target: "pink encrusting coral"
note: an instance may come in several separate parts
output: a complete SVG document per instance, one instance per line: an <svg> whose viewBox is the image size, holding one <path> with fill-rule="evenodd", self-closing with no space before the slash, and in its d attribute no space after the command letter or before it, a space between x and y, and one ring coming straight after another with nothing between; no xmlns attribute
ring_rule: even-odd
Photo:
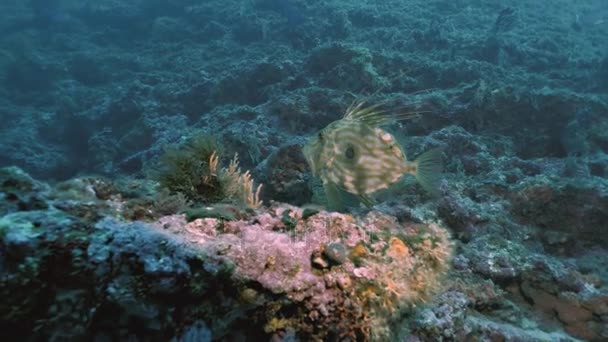
<svg viewBox="0 0 608 342"><path fill-rule="evenodd" d="M280 335L289 329L305 339L324 339L331 335L346 336L366 340L385 340L391 337L390 322L413 305L427 298L439 287L441 277L446 271L453 250L447 231L435 223L414 224L398 223L394 217L374 211L360 218L344 214L307 209L281 204L276 204L244 219L228 221L214 218L201 218L188 223L179 215L160 218L158 226L184 237L206 256L226 258L235 265L230 279L237 284L243 284L241 293L258 306L251 319L258 320L266 332Z"/></svg>

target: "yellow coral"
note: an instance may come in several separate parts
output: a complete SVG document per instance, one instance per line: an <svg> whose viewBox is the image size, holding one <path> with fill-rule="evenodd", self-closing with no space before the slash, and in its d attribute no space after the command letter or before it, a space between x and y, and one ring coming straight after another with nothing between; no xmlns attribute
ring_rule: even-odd
<svg viewBox="0 0 608 342"><path fill-rule="evenodd" d="M409 248L404 244L402 240L396 237L391 237L389 241L389 247L386 254L388 256L395 259L408 257L409 255Z"/></svg>
<svg viewBox="0 0 608 342"><path fill-rule="evenodd" d="M287 319L273 317L264 327L264 331L267 333L272 333L278 330L283 330L291 325L291 321Z"/></svg>
<svg viewBox="0 0 608 342"><path fill-rule="evenodd" d="M235 153L234 157L227 168L223 168L220 172L217 171L218 161L217 155L215 153L211 155L209 162L210 173L217 175L223 187L226 198L247 206L251 208L259 208L262 204L260 197L262 186L261 184L254 190L253 180L249 172L250 171L241 172L238 159L238 153Z"/></svg>
<svg viewBox="0 0 608 342"><path fill-rule="evenodd" d="M364 257L368 254L368 250L367 249L363 243L359 243L352 249L351 254L351 258L357 259L360 258Z"/></svg>

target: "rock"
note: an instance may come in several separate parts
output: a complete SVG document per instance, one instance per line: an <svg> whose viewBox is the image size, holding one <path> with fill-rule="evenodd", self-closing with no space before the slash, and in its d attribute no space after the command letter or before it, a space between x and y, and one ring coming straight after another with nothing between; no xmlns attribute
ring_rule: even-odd
<svg viewBox="0 0 608 342"><path fill-rule="evenodd" d="M329 243L323 251L323 256L327 258L330 263L336 265L340 265L344 263L346 259L346 247L341 243Z"/></svg>
<svg viewBox="0 0 608 342"><path fill-rule="evenodd" d="M513 213L520 221L540 227L547 230L552 230L569 233L578 238L594 243L604 244L608 242L608 234L600 230L608 225L608 188L598 180L592 179L564 179L553 181L540 177L519 184L510 198Z"/></svg>
<svg viewBox="0 0 608 342"><path fill-rule="evenodd" d="M263 165L265 166L260 180L265 186L264 196L275 201L280 201L296 205L302 205L309 202L312 197L312 192L308 184L308 175L309 167L302 153L300 145L294 144L281 147L271 155Z"/></svg>

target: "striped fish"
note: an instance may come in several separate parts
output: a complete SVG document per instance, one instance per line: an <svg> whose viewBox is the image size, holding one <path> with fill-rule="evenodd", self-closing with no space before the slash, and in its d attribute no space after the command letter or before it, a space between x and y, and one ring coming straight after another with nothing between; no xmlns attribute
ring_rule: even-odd
<svg viewBox="0 0 608 342"><path fill-rule="evenodd" d="M441 170L441 151L437 149L430 150L413 161L408 161L403 150L392 135L379 127L395 120L411 118L412 114L388 115L377 106L365 107L362 102L348 108L343 118L330 124L311 138L303 148L303 152L314 176L321 179L331 210L342 210L345 206L345 200L341 193L346 192L355 196L369 208L374 204L370 194L388 187L395 183L405 174L412 174L425 189L434 195L437 191Z"/></svg>

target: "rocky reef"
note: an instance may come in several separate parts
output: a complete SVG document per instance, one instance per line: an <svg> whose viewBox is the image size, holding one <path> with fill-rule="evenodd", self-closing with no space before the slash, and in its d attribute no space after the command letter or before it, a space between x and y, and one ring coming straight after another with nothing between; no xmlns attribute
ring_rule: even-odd
<svg viewBox="0 0 608 342"><path fill-rule="evenodd" d="M569 231L560 228L539 230L517 221L521 214L515 205L511 218L494 204L476 206L448 189L436 206L442 220L424 220L425 213L402 205L380 205L377 210L347 214L328 212L314 206L298 207L277 202L255 209L227 203L181 209L168 215L167 199L155 195L156 182L127 179L116 181L98 177L83 177L52 184L37 181L17 167L0 168L1 209L0 228L0 290L4 300L0 306L3 335L48 340L232 340L383 340L404 339L426 341L501 338L507 340L601 340L605 337L608 315L607 258L602 242L578 227ZM541 191L560 194L573 206L585 187L565 192L560 184ZM546 197L531 195L529 209L546 202ZM531 182L522 193L538 191L540 183ZM596 190L596 201L605 200L607 193ZM459 240L450 239L446 222ZM513 192L515 204L522 200L520 192Z"/></svg>
<svg viewBox="0 0 608 342"><path fill-rule="evenodd" d="M132 221L128 202L138 198L125 198L119 186L101 195L102 180L78 179L52 187L34 180L17 168L0 169L4 203L14 203L16 207L6 209L0 221L0 248L2 252L0 292L5 299L0 307L3 334L31 339L58 340L122 340L134 337L145 340L187 339L193 328L215 340L237 335L269 339L287 339L287 335L302 340L384 340L396 337L390 326L399 325L404 314L439 290L454 249L447 230L436 223L399 222L393 217L374 210L359 218L350 215L280 204L253 211L227 205L201 208L194 213L164 216L150 208L153 221ZM36 197L39 206L26 208L21 206ZM234 214L218 217L218 211Z"/></svg>
<svg viewBox="0 0 608 342"><path fill-rule="evenodd" d="M0 334L1 340L185 341L389 341L607 341L608 335L608 57L605 0L565 1L388 0L384 1L302 0L229 0L37 1L10 1L0 15L0 199ZM325 212L323 190L312 175L301 150L308 138L341 116L353 101L363 101L391 113L416 112L418 117L383 127L397 138L409 160L434 147L443 150L444 176L438 196L430 196L408 175L390 189L374 194L374 208L351 207L346 213Z"/></svg>

